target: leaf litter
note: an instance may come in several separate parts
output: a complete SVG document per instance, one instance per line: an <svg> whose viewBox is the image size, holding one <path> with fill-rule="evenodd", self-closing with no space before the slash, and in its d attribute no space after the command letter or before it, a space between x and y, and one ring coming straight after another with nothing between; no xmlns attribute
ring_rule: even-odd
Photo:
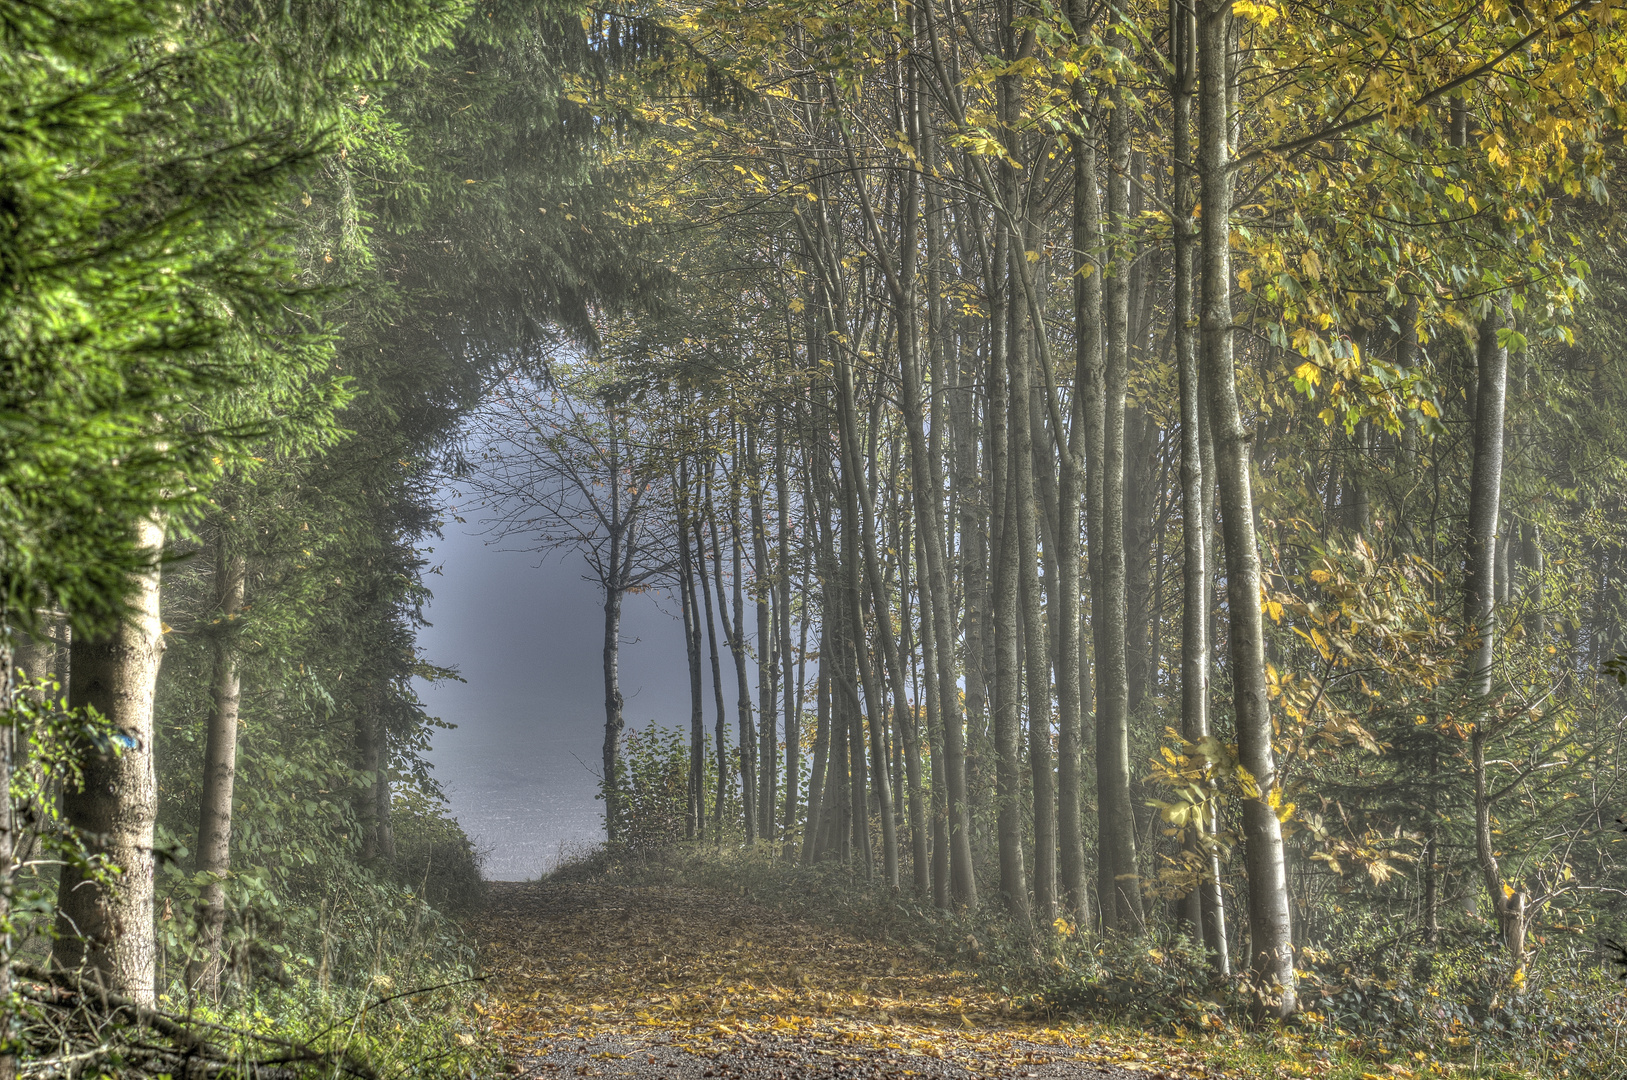
<svg viewBox="0 0 1627 1080"><path fill-rule="evenodd" d="M1213 1074L1198 1055L1175 1039L1149 1034L1130 1043L1122 1029L1037 1019L971 972L948 966L928 952L817 926L715 891L675 886L622 886L598 884L494 883L483 943L494 1003L491 1025L515 1071L530 1076L599 1076L787 1080L797 1077L1074 1077L1184 1080Z"/></svg>

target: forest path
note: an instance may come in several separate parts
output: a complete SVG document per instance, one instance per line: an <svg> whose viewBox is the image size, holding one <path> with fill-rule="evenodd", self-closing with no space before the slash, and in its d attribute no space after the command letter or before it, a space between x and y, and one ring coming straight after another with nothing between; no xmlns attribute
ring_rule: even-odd
<svg viewBox="0 0 1627 1080"><path fill-rule="evenodd" d="M907 947L874 942L801 921L723 893L692 888L493 882L484 943L494 1007L493 1024L517 1074L535 1078L588 1076L672 1080L775 1080L919 1077L937 1080L1026 1077L1077 1080L1173 1080L1206 1075L1202 1062L1165 1039L1147 1039L1147 1050L1113 1043L1087 1025L1048 1027L1011 1014L1005 998L979 985L975 975L950 969Z"/></svg>

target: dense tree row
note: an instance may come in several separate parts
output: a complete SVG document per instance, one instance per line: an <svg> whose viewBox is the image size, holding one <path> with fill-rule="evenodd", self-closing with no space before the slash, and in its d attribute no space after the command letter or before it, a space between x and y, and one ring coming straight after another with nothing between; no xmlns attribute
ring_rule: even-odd
<svg viewBox="0 0 1627 1080"><path fill-rule="evenodd" d="M600 351L556 359L546 380L515 383L489 415L470 489L502 503L506 526L589 548L606 600L606 818L612 841L625 833L623 777L616 613L625 593L664 577L682 608L693 695L687 836L782 842L788 858L843 861L949 908L997 899L1020 925L1140 930L1169 913L1223 970L1238 956L1270 1013L1294 1009L1295 950L1330 933L1328 895L1352 893L1433 942L1453 905L1490 917L1517 968L1538 938L1591 925L1622 881L1604 830L1622 806L1618 691L1603 669L1619 645L1617 382L1619 233L1608 203L1623 42L1606 5L1042 5L979 4L708 4L683 11L685 32L752 82L760 102L721 119L647 104L661 135L636 155L658 178L641 203L670 233L680 298L661 318L604 319ZM702 802L704 752L737 778L739 817Z"/></svg>

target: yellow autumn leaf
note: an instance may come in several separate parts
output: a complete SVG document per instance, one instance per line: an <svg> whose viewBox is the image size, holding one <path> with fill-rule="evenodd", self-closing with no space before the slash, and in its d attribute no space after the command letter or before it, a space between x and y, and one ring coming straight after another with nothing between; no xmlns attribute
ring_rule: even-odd
<svg viewBox="0 0 1627 1080"><path fill-rule="evenodd" d="M1247 19L1262 27L1267 27L1279 17L1280 13L1274 8L1266 4L1256 3L1251 0L1234 0L1233 11L1236 16Z"/></svg>

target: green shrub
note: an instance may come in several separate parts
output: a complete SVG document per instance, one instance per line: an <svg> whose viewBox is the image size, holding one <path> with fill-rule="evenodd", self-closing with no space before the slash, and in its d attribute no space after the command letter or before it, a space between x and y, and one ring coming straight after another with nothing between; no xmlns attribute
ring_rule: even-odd
<svg viewBox="0 0 1627 1080"><path fill-rule="evenodd" d="M486 889L482 874L482 856L457 821L448 814L444 805L430 798L414 787L394 794L391 818L396 850L391 867L393 877L402 885L415 890L432 908L459 917L479 910L485 901Z"/></svg>

